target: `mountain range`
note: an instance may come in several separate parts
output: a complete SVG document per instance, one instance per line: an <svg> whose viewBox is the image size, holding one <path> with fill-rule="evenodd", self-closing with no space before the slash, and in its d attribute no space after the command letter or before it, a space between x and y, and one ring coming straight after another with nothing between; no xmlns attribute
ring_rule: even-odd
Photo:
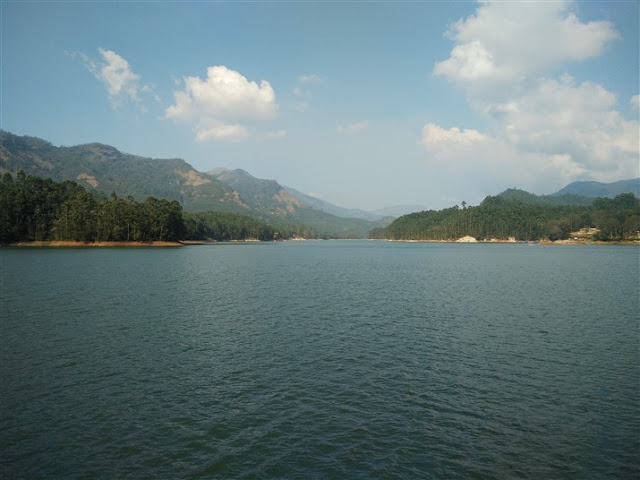
<svg viewBox="0 0 640 480"><path fill-rule="evenodd" d="M313 198L291 189L284 188L277 181L258 179L243 170L215 169L207 173L199 172L182 159L153 159L123 153L111 146L98 143L93 143L69 147L58 147L37 137L19 136L0 130L0 172L16 173L21 170L30 175L37 175L58 181L73 180L91 191L107 195L113 192L120 197L131 196L140 202L150 196L172 200L178 200L186 211L205 211L210 210L240 213L265 221L273 225L304 225L313 235L338 237L363 238L373 228L389 224L393 219L371 214L364 218L353 215L338 215L349 210L326 203L322 209L310 204Z"/></svg>
<svg viewBox="0 0 640 480"><path fill-rule="evenodd" d="M154 159L123 153L112 146L96 143L65 147L59 147L37 137L19 136L0 130L0 172L25 172L59 181L74 180L89 190L106 195L114 192L119 196L131 196L140 202L150 196L180 201L185 211L201 211L212 210L242 213L275 225L305 225L320 236L351 237L365 237L370 229L388 225L395 217L426 209L419 205L398 206L372 212L341 207L303 193L293 188L280 185L276 180L259 179L240 169L217 168L205 173L196 170L183 159ZM600 196L613 197L620 193L631 192L640 197L640 178L606 184L597 182L573 182L552 195L539 196L513 188L503 192L501 196L529 203L558 204L590 204L593 198Z"/></svg>

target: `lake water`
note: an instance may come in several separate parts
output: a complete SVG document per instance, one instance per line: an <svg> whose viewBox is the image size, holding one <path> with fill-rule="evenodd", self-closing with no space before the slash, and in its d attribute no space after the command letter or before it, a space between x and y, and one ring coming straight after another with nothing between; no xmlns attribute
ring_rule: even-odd
<svg viewBox="0 0 640 480"><path fill-rule="evenodd" d="M1 477L20 479L59 478L287 478L291 479L540 478L620 479L640 476L640 418L639 248L619 246L470 245L357 241L319 241L258 244L224 244L173 249L1 249Z"/></svg>

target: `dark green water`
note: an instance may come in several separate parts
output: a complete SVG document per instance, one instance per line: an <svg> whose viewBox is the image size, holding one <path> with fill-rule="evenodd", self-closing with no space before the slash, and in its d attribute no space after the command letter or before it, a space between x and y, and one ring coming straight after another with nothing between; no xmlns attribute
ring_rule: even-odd
<svg viewBox="0 0 640 480"><path fill-rule="evenodd" d="M2 478L294 478L298 479L387 478L575 478L606 479L637 478L640 473L640 414L639 251L637 247L419 244L350 241L200 246L175 249L105 249L1 250L1 370L0 449Z"/></svg>

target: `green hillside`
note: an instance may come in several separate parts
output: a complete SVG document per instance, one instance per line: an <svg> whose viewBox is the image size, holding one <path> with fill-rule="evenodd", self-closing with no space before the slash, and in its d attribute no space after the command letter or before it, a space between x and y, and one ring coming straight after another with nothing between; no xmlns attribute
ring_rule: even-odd
<svg viewBox="0 0 640 480"><path fill-rule="evenodd" d="M143 201L150 196L170 201L177 200L185 211L220 211L244 214L276 226L294 235L313 237L366 237L368 231L378 225L364 220L343 218L315 209L292 196L275 181L258 179L241 170L230 172L220 178L199 172L182 159L153 159L123 153L111 146L96 143L67 147L57 147L37 137L19 136L0 130L0 173L8 172L14 175L21 170L28 175L36 175L58 181L73 180L90 191L109 195L113 192L119 197L131 196L137 201Z"/></svg>
<svg viewBox="0 0 640 480"><path fill-rule="evenodd" d="M149 197L143 202L138 202L132 197L118 198L114 193L107 198L97 198L76 182L70 181L56 182L49 178L26 174L21 170L15 177L7 172L0 176L0 244L36 241L123 242L175 241L182 240L214 240L218 241L251 239L268 240L288 238L286 234L248 216L227 212L183 213L178 201Z"/></svg>
<svg viewBox="0 0 640 480"><path fill-rule="evenodd" d="M118 196L131 196L140 202L150 196L179 201L185 210L219 209L223 210L242 211L242 204L234 196L232 191L219 182L195 170L182 159L154 159L125 154L110 146L97 143L68 147L55 147L50 143L35 137L21 137L2 131L0 135L0 173L7 172L14 174L21 170L30 175L36 175L58 181L72 180L92 191L100 191L107 195L114 191Z"/></svg>
<svg viewBox="0 0 640 480"><path fill-rule="evenodd" d="M594 199L586 196L569 193L566 193L558 195L536 195L520 189L508 189L497 196L509 201L532 205L591 205Z"/></svg>
<svg viewBox="0 0 640 480"><path fill-rule="evenodd" d="M577 181L570 184L553 194L553 196L568 194L574 194L593 198L602 197L612 198L623 193L633 193L636 197L640 197L640 177L634 179L622 180L609 183L604 183L592 181Z"/></svg>
<svg viewBox="0 0 640 480"><path fill-rule="evenodd" d="M365 238L371 229L389 223L384 219L370 221L359 218L348 218L337 216L312 206L292 194L275 180L267 180L254 177L247 172L241 169L230 170L226 169L217 169L207 173L211 176L239 194L240 198L255 210L252 214L257 218L287 230L299 228L303 225L310 227L306 236L349 238Z"/></svg>
<svg viewBox="0 0 640 480"><path fill-rule="evenodd" d="M506 240L512 237L517 240L526 241L567 239L570 233L586 227L594 227L600 230L598 236L599 240L635 238L640 228L640 200L631 193L618 195L615 199L602 198L594 199L590 205L554 205L521 201L525 198L531 200L529 196L518 195L515 199L509 195L489 196L480 205L461 209L457 206L439 211L432 210L414 213L400 217L387 227L372 231L369 237L399 240L454 240L468 235L479 240L499 239Z"/></svg>

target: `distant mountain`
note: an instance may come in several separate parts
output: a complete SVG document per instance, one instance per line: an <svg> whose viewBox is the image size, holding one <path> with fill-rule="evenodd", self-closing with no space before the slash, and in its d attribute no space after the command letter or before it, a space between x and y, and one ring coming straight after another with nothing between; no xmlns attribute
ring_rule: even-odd
<svg viewBox="0 0 640 480"><path fill-rule="evenodd" d="M372 221L381 220L386 216L359 209L352 209L341 207L303 193L290 187L283 187L294 197L312 207L337 216L348 218L357 218Z"/></svg>
<svg viewBox="0 0 640 480"><path fill-rule="evenodd" d="M270 212L274 212L284 215L291 215L309 225L319 226L323 229L329 229L342 235L348 234L349 231L356 232L358 236L365 236L370 229L387 224L381 217L375 216L368 218L351 214L349 210L319 200L290 188L281 186L277 181L261 179L254 177L242 169L231 170L223 168L216 168L206 173L212 177L237 192L242 199L251 205ZM271 217L263 215L259 217L268 221Z"/></svg>
<svg viewBox="0 0 640 480"><path fill-rule="evenodd" d="M640 197L640 178L634 178L636 179L622 180L610 183L603 183L592 181L579 181L571 183L560 190L551 195L556 196L566 194L575 194L593 198L600 197L606 197L613 198L618 195L624 193L633 193L636 197Z"/></svg>
<svg viewBox="0 0 640 480"><path fill-rule="evenodd" d="M265 180L254 177L247 172L241 169L232 170L217 168L206 173L239 194L240 197L251 206L260 210L274 211L283 214L294 214L297 208L307 207L304 203L294 198L281 186L274 180Z"/></svg>
<svg viewBox="0 0 640 480"><path fill-rule="evenodd" d="M0 130L0 172L8 171L14 173L23 169L25 173L50 178L57 181L73 180L90 190L99 191L109 194L113 192L120 196L130 195L140 202L150 196L180 201L185 210L202 210L209 209L240 212L247 210L247 206L230 189L214 179L197 171L182 159L151 159L123 153L111 146L96 143L67 147L57 147L46 141L35 137L19 136Z"/></svg>
<svg viewBox="0 0 640 480"><path fill-rule="evenodd" d="M205 211L209 210L242 213L277 226L294 226L313 235L336 237L364 237L370 229L380 225L365 220L341 218L312 207L294 197L274 180L260 180L241 170L218 169L207 174L199 172L182 159L152 159L123 153L111 146L97 143L67 147L57 147L46 141L35 137L19 136L0 130L0 173L7 172L15 173L22 169L26 173L59 180L73 180L93 191L102 192L108 196L112 191L121 197L130 195L140 202L150 196L172 200L178 200L186 211Z"/></svg>
<svg viewBox="0 0 640 480"><path fill-rule="evenodd" d="M517 202L525 204L540 205L591 205L593 201L593 198L569 193L558 195L537 195L518 189L508 189L498 195L497 196L509 201Z"/></svg>
<svg viewBox="0 0 640 480"><path fill-rule="evenodd" d="M427 210L425 206L421 205L398 205L396 206L388 207L376 210L375 209L372 213L379 215L383 217L398 217L412 213Z"/></svg>

